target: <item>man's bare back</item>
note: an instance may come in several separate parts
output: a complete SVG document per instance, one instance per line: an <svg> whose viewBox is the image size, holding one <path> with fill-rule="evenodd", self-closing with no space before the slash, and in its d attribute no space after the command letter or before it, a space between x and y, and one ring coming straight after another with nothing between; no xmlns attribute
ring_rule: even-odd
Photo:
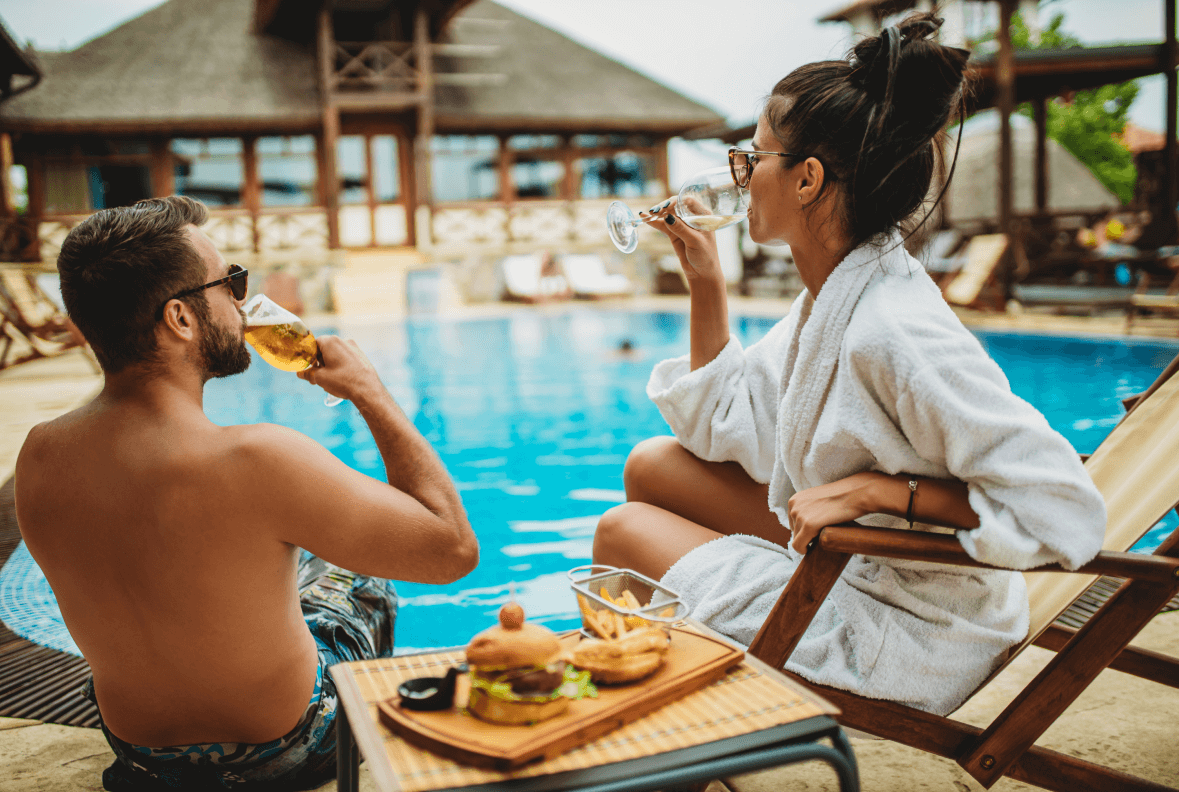
<svg viewBox="0 0 1179 792"><path fill-rule="evenodd" d="M367 576L442 583L465 575L477 563L478 549L457 493L439 460L395 404L356 345L330 336L319 340L325 364L302 376L353 402L368 423L385 461L389 484L353 471L315 442L293 430L271 425L217 427L201 411L201 390L206 374L190 369L194 340L185 333L181 306L175 328L159 332L165 365L147 375L107 375L104 391L90 404L32 430L21 453L16 471L17 517L25 542L55 591L66 624L93 671L96 696L106 726L115 736L135 745L162 746L217 742L263 743L287 733L306 711L316 681L317 648L301 612L295 566L301 546L331 563ZM219 289L208 290L215 320L230 337L241 338L240 304ZM190 226L191 242L207 262L209 281L225 276L226 264L202 233Z"/></svg>

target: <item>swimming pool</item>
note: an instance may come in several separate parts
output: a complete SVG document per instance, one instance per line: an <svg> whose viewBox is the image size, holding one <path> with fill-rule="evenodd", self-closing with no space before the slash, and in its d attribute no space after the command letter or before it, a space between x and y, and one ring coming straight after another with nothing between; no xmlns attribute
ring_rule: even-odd
<svg viewBox="0 0 1179 792"><path fill-rule="evenodd" d="M519 311L506 318L457 321L420 318L390 324L313 328L317 333L341 331L364 348L406 414L433 445L457 483L482 548L481 564L472 574L450 586L397 583L403 601L397 628L398 650L460 644L491 622L513 585L529 616L558 630L577 623L564 571L589 561L594 527L600 513L624 499L620 475L627 453L640 439L670 432L644 390L653 363L688 351L688 317L675 313L643 313L575 308L563 313ZM1092 339L979 332L978 337L1007 374L1016 393L1035 404L1080 452L1091 452L1122 413L1119 399L1144 389L1179 350L1179 344L1149 340ZM378 449L358 413L348 406L324 407L320 390L256 360L243 376L209 383L205 401L206 413L219 424L271 422L292 426L319 441L351 467L384 480ZM762 337L777 320L735 317L732 328L745 345ZM637 351L627 356L616 351L623 340L630 340ZM1161 541L1161 527L1143 541Z"/></svg>

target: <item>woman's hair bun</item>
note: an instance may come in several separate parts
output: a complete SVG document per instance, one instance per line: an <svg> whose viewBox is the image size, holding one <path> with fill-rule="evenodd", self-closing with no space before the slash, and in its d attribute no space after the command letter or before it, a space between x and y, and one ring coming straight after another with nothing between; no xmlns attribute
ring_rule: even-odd
<svg viewBox="0 0 1179 792"><path fill-rule="evenodd" d="M873 120L876 131L882 129L890 115L893 125L907 127L909 132L926 133L930 138L945 125L956 93L962 88L969 51L941 45L929 39L941 28L943 20L930 13L910 15L897 25L888 27L878 36L865 38L853 47L849 59L852 68L848 79L876 105ZM948 111L930 113L933 108Z"/></svg>

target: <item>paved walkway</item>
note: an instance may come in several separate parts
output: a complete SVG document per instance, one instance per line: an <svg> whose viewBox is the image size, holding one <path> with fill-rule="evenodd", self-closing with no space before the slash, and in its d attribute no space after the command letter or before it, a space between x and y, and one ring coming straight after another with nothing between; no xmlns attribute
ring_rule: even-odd
<svg viewBox="0 0 1179 792"><path fill-rule="evenodd" d="M1131 772L1156 782L1179 787L1179 765L1174 759L1179 733L1179 690L1153 685L1116 671L1106 671L1046 734L1040 744ZM114 759L99 731L0 717L0 787L6 792L66 792L101 789L101 771ZM82 352L72 352L56 359L28 363L0 374L0 481L9 478L22 441L32 426L82 404L100 388L101 379ZM954 763L882 740L853 738L866 790L913 792L920 790L982 790ZM1120 335L1124 325L1120 317L1090 318L1026 314L1022 316L961 312L964 322L988 329L1094 335ZM1032 647L1011 664L996 681L958 713L959 719L984 726L1047 661L1052 653ZM837 788L833 773L820 764L806 764L726 780L731 792L788 792ZM1138 645L1174 656L1179 655L1179 612L1157 617L1142 636ZM604 310L688 310L687 298L650 298L594 304ZM788 305L781 300L732 300L732 314L784 316ZM569 304L529 307L495 304L465 308L457 316L498 316L521 310L556 312L569 310ZM1139 324L1134 335L1175 337L1179 328L1174 322ZM1005 780L991 788L1000 792L1030 789L1027 785ZM361 790L374 790L368 771L361 769ZM384 321L384 317L349 318L345 324ZM726 792L717 783L708 792Z"/></svg>

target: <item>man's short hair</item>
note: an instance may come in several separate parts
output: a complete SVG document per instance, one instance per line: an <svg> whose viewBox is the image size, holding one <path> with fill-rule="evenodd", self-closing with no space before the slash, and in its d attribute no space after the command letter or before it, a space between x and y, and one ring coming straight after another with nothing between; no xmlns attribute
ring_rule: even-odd
<svg viewBox="0 0 1179 792"><path fill-rule="evenodd" d="M71 230L63 243L58 261L63 300L69 315L90 344L105 372L116 373L131 365L154 362L157 348L155 330L163 304L177 293L206 283L207 269L184 229L189 225L201 226L209 216L204 204L182 195L144 200L130 206L98 211ZM209 315L208 302L203 290L183 298L204 321Z"/></svg>

